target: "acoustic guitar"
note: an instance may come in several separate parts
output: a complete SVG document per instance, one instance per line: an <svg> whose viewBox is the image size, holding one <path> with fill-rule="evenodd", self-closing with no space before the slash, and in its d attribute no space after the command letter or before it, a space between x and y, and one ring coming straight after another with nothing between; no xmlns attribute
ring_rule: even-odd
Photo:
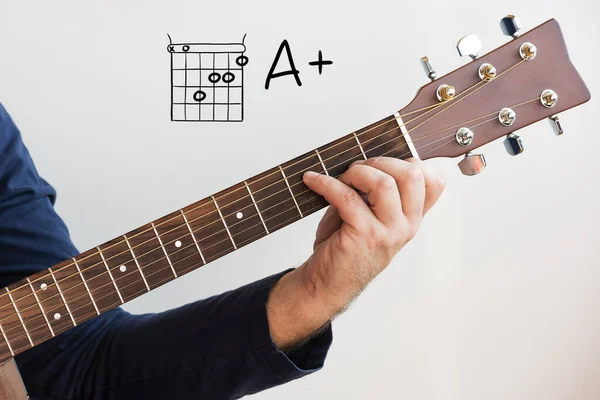
<svg viewBox="0 0 600 400"><path fill-rule="evenodd" d="M486 166L484 155L471 153L490 141L503 138L509 152L515 156L524 150L521 140L514 131L549 117L559 134L563 133L557 114L588 101L590 94L584 82L572 64L558 23L552 19L522 35L519 21L512 15L501 20L502 30L513 39L488 54L479 57L481 42L474 34L461 39L457 46L459 54L472 59L469 63L439 78L426 56L421 59L430 82L423 86L409 104L394 114L280 165L60 263L1 289L0 298L0 399L25 400L27 396L13 357L45 341L295 222L327 206L327 202L302 184L302 173L311 170L337 178L353 161L380 156L405 158L464 157L458 164L464 175L476 175Z"/></svg>

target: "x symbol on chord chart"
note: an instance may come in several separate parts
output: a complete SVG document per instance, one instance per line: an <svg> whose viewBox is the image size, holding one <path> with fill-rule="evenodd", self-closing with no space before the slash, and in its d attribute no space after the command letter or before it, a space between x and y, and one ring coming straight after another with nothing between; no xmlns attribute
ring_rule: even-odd
<svg viewBox="0 0 600 400"><path fill-rule="evenodd" d="M175 51L174 48L174 46L173 45L169 45L168 47L168 51L172 53Z"/></svg>
<svg viewBox="0 0 600 400"><path fill-rule="evenodd" d="M332 65L334 61L328 60L323 60L322 50L319 50L319 56L318 54L319 59L316 61L309 62L310 67L311 66L318 66L319 71L319 75L323 74L322 73L322 70L324 65Z"/></svg>

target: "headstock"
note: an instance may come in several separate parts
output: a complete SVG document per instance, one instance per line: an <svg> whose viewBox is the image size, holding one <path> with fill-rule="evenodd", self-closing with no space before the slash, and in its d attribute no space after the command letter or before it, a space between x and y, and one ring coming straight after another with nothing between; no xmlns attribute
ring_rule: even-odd
<svg viewBox="0 0 600 400"><path fill-rule="evenodd" d="M553 122L559 135L563 133L557 113L587 102L591 96L585 84L572 64L558 23L553 19L520 36L520 22L513 16L507 16L500 21L503 32L514 39L482 57L477 56L482 44L474 34L461 39L456 47L460 55L472 57L470 63L446 75L438 77L426 56L422 60L426 73L432 82L420 88L412 102L399 112L402 123L421 159L467 155L459 164L462 172L468 175L478 174L485 166L485 160L482 155L472 155L471 151L489 142L506 136L505 145L510 154L516 155L523 151L522 139L513 133L520 128L549 117Z"/></svg>

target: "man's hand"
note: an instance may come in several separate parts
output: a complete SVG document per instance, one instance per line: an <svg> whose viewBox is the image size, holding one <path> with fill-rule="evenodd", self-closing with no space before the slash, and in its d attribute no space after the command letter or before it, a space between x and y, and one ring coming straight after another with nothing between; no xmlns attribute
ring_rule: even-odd
<svg viewBox="0 0 600 400"><path fill-rule="evenodd" d="M308 187L325 198L331 205L319 225L314 246L314 253L301 267L283 276L272 289L267 305L267 312L272 339L279 349L287 350L304 340L339 313L388 265L395 254L414 237L425 214L439 198L445 186L443 178L426 167L420 160L412 159L405 161L392 158L381 157L355 163L338 179L315 173L305 173L303 180Z"/></svg>

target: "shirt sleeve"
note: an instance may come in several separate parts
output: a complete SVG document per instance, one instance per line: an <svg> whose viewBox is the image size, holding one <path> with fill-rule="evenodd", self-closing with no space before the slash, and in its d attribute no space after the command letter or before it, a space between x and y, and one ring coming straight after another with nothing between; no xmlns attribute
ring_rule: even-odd
<svg viewBox="0 0 600 400"><path fill-rule="evenodd" d="M287 354L277 349L270 336L265 306L271 287L286 271L280 273L223 294L188 304L166 312L136 315L117 308L66 332L15 357L25 383L32 399L132 399L194 398L225 399L239 398L299 378L322 368L332 340L331 325L299 348ZM39 176L17 128L4 108L0 104L0 288L78 254L65 225L53 208L56 197L55 189Z"/></svg>

